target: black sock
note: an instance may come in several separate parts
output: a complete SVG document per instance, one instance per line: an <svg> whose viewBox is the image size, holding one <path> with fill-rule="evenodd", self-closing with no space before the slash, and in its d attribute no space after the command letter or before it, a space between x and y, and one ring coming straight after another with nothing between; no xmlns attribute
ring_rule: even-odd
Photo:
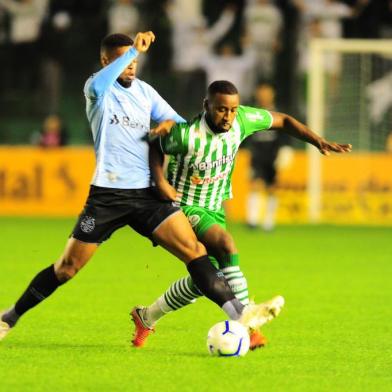
<svg viewBox="0 0 392 392"><path fill-rule="evenodd" d="M222 272L215 268L210 261L207 255L193 260L186 266L191 276L194 283L201 292L208 298L217 304L221 307L227 302L235 299L235 296L227 282Z"/></svg>
<svg viewBox="0 0 392 392"><path fill-rule="evenodd" d="M43 270L36 275L20 298L18 300L13 308L12 308L2 316L2 320L8 323L12 326L16 323L17 319L30 309L37 305L43 300L52 294L62 283L60 283L54 271L54 265L52 265Z"/></svg>

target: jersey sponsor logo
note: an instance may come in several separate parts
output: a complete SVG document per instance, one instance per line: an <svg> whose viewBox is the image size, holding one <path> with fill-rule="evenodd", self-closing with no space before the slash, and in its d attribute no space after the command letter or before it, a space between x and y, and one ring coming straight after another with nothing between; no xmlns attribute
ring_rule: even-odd
<svg viewBox="0 0 392 392"><path fill-rule="evenodd" d="M125 127L134 128L145 129L143 130L149 131L149 127L146 126L146 125L136 121L131 121L131 119L127 116L120 116L120 119L116 114L112 114L114 115L110 118L109 123L111 125L116 125L120 124Z"/></svg>
<svg viewBox="0 0 392 392"><path fill-rule="evenodd" d="M199 215L190 215L188 218L189 221L192 227L194 227L200 222L201 218Z"/></svg>
<svg viewBox="0 0 392 392"><path fill-rule="evenodd" d="M116 114L114 114L112 118L111 118L109 123L112 124L119 124L120 121L119 120Z"/></svg>
<svg viewBox="0 0 392 392"><path fill-rule="evenodd" d="M91 233L94 229L96 224L95 222L95 218L90 216L84 216L81 222L80 221L80 226L81 230L85 233Z"/></svg>
<svg viewBox="0 0 392 392"><path fill-rule="evenodd" d="M249 113L245 113L245 115L249 121L255 122L258 121L262 121L264 119L264 115L260 114L262 113L256 112L252 113L248 112Z"/></svg>
<svg viewBox="0 0 392 392"><path fill-rule="evenodd" d="M192 184L196 184L196 185L204 183L203 182L203 180L197 175L192 175L190 178L190 179L192 183Z"/></svg>
<svg viewBox="0 0 392 392"><path fill-rule="evenodd" d="M232 155L224 156L220 158L217 160L209 162L201 162L197 164L193 163L190 166L191 169L202 171L208 170L214 168L216 168L228 163L232 163L234 160L235 156L234 154Z"/></svg>
<svg viewBox="0 0 392 392"><path fill-rule="evenodd" d="M190 179L192 184L197 185L199 185L210 184L223 179L228 175L230 171L226 171L221 173L216 176L212 177L204 177L202 178L197 175L192 175Z"/></svg>

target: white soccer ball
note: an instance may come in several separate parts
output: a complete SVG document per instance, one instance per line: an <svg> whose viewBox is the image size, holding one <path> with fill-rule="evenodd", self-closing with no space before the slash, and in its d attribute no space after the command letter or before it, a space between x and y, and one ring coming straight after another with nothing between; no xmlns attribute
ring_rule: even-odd
<svg viewBox="0 0 392 392"><path fill-rule="evenodd" d="M211 355L215 356L232 357L244 356L248 351L250 342L248 329L238 322L230 320L231 321L226 320L216 324L209 330L207 338L207 347Z"/></svg>

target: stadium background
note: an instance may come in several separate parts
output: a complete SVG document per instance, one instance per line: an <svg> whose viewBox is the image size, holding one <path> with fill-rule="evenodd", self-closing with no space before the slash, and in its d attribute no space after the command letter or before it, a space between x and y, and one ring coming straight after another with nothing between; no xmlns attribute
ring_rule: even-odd
<svg viewBox="0 0 392 392"><path fill-rule="evenodd" d="M206 32L218 21L225 9L234 10L234 20L230 22L226 32L208 49L211 56L220 53L221 48L229 45L237 57L243 56L252 41L245 44L244 35L247 28L246 9L250 2L226 0L185 2L177 1L118 1L129 13L128 19L132 26L119 23L113 10L117 2L105 1L58 1L32 0L26 2L25 7L33 6L31 19L23 20L23 10L11 11L5 6L0 8L1 27L0 34L0 141L2 145L0 157L0 215L75 216L83 204L93 167L93 157L89 146L92 140L85 116L82 87L87 77L100 67L98 60L100 39L107 33L116 29L124 29L131 34L138 30L151 29L157 34L157 39L140 68L139 77L149 82L186 118L191 118L200 111L208 76L197 55L209 52L181 50L182 41L174 38L178 30L187 37L184 45L200 45L200 37L183 32L184 26ZM323 201L320 221L332 223L345 222L368 224L392 224L392 183L389 174L391 161L387 146L391 122L391 107L383 116L382 132L368 129L377 136L377 143L366 145L366 151L355 152L354 130L349 126L332 122L328 127L339 130L332 135L335 140L354 143L355 155L341 159L334 157L324 162L323 180L331 191ZM272 55L274 59L274 71L257 76L276 85L278 110L289 113L306 122L306 71L301 68L302 48L308 39L301 26L308 22L307 9L312 2L282 0L274 2L262 1L263 5L271 3L279 15L281 28L276 34ZM290 164L279 172L278 194L279 198L278 221L285 223L309 222L307 184L309 162L302 143L294 142L296 153ZM363 4L355 17L336 19L335 23L341 24L343 38L390 38L391 21L390 2L381 0L358 2ZM227 205L229 220L244 221L249 171L247 150L242 150L238 159L234 180L235 200ZM67 147L62 149L14 147L36 144L45 118L53 114L59 115L67 131ZM189 65L177 64L175 55L190 56ZM17 18L31 33L18 34ZM233 72L239 81L247 71L240 67ZM246 92L244 103L252 104L252 95ZM350 113L349 102L343 101L343 110ZM359 7L354 0L343 2L352 7ZM82 161L84 171L78 170ZM354 164L360 170L351 170Z"/></svg>
<svg viewBox="0 0 392 392"><path fill-rule="evenodd" d="M235 199L227 205L230 228L240 249L241 261L251 289L257 300L281 293L287 298L287 305L280 318L265 330L271 344L262 351L249 354L244 361L227 363L208 358L204 345L207 328L222 318L221 312L205 300L162 321L145 352L130 351L127 313L131 305L150 302L184 273L183 266L162 250L150 247L145 239L125 229L118 232L78 277L40 307L28 314L18 327L0 346L0 380L6 390L130 390L233 391L238 389L284 391L354 391L391 390L390 302L392 199L392 143L390 139L392 110L390 105L382 114L380 125L365 126L370 142L360 148L354 140L354 150L350 155L322 157L324 167L322 177L328 191L323 201L320 225L310 225L308 191L309 155L303 143L293 142L294 157L279 173L278 192L278 224L275 232L250 231L244 227L245 203L248 190L249 156L246 150L240 150L233 179ZM87 77L98 69L99 41L110 29L110 10L117 1L101 0L0 0L0 255L0 310L21 293L31 275L57 258L85 199L95 163L91 135L85 116L82 87ZM206 24L196 24L197 31L212 27L227 6L236 11L230 30L209 51L215 56L224 44L230 44L238 57L244 55L242 35L246 28L245 12L250 0L137 0L121 2L138 14L128 32L150 29L156 33L157 39L145 59L138 77L152 84L179 113L188 118L198 113L206 84L206 75L197 66L188 72L175 69L175 25L169 17L169 8L179 11L178 23L205 20ZM325 0L272 0L282 20L275 58L274 72L265 77L276 85L278 109L307 122L307 69L300 68L301 50L307 47L302 28L306 24L306 8ZM390 0L343 0L336 2L359 8L355 16L339 19L343 39L377 39L392 38L392 6ZM40 146L40 132L47 115L60 115L67 130L66 145L61 147ZM37 14L20 26L22 41L14 38L11 30L19 12L8 9L11 2L28 7L35 3ZM356 129L339 120L327 123L337 141L350 142L357 136ZM356 113L357 101L366 96L355 91L336 108L336 102L327 107L331 112ZM343 83L347 83L352 68L345 62ZM385 73L391 68L390 59L385 59ZM344 91L354 91L342 83ZM251 94L245 102L253 104ZM359 74L355 71L351 75L355 80Z"/></svg>

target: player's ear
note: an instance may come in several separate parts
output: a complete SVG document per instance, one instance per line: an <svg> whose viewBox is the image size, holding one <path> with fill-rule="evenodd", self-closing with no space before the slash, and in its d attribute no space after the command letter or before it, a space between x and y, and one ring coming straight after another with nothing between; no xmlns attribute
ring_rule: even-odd
<svg viewBox="0 0 392 392"><path fill-rule="evenodd" d="M108 65L109 64L109 60L106 54L105 53L101 53L101 58L100 56L101 64L104 67Z"/></svg>
<svg viewBox="0 0 392 392"><path fill-rule="evenodd" d="M208 108L209 102L207 98L205 98L203 102L203 109L206 111L208 111Z"/></svg>

